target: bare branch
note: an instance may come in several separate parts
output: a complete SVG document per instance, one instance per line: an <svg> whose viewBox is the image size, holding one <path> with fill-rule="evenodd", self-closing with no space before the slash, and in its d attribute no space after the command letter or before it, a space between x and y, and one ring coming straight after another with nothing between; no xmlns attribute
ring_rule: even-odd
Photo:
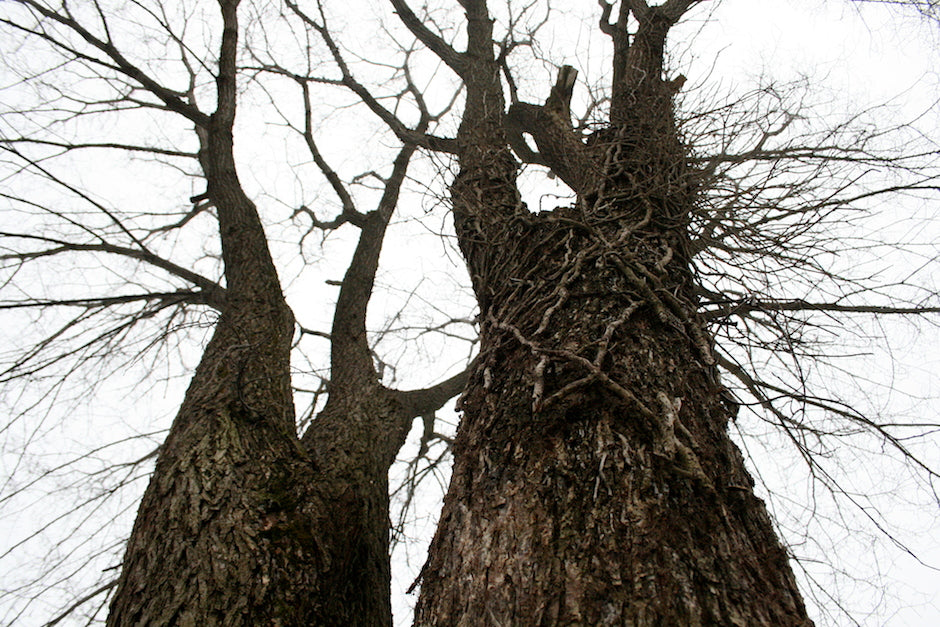
<svg viewBox="0 0 940 627"><path fill-rule="evenodd" d="M787 301L783 300L769 299L746 298L737 300L707 303L722 305L715 309L706 309L703 314L709 319L718 319L733 315L738 315L758 311L832 312L873 314L880 315L925 315L935 313L940 313L940 307L922 306L903 307L887 305L883 306L873 305L848 305L836 303L824 303L810 302L800 299Z"/></svg>
<svg viewBox="0 0 940 627"><path fill-rule="evenodd" d="M161 257L148 250L134 249L105 243L93 244L80 244L37 235L7 232L0 232L0 236L39 241L57 245L56 247L35 251L0 255L0 260L15 260L24 261L74 252L105 252L145 262L200 287L203 301L219 310L224 306L225 289L216 282Z"/></svg>
<svg viewBox="0 0 940 627"><path fill-rule="evenodd" d="M432 32L415 14L404 0L391 0L391 3L402 22L412 33L420 41L432 51L459 76L464 76L467 70L467 64L463 54L457 52L438 35Z"/></svg>
<svg viewBox="0 0 940 627"><path fill-rule="evenodd" d="M44 17L57 23L77 34L93 47L106 55L115 65L106 67L116 70L137 82L166 105L167 109L180 114L199 126L204 127L208 125L208 116L181 98L180 94L163 86L133 64L109 41L101 40L73 18L48 9L35 0L13 0L18 3L29 7ZM67 47L63 42L53 39L44 32L35 32L35 34L79 57L95 63L101 64L100 60L79 53ZM21 28L20 25L4 20L8 24Z"/></svg>
<svg viewBox="0 0 940 627"><path fill-rule="evenodd" d="M209 300L203 293L186 290L165 293L153 292L103 297L91 297L76 299L36 299L24 301L0 301L0 310L25 309L44 309L54 307L77 307L89 309L143 301L158 301L164 305L168 305L180 303L208 304Z"/></svg>
<svg viewBox="0 0 940 627"><path fill-rule="evenodd" d="M285 0L288 7L308 26L317 32L327 46L336 64L342 75L340 82L358 96L396 135L403 142L430 149L438 152L455 153L456 145L453 139L438 137L417 132L409 128L396 116L390 111L381 105L369 90L354 78L340 51L339 47L325 24L325 19L321 14L322 23L315 20L308 14L300 9L296 3Z"/></svg>
<svg viewBox="0 0 940 627"><path fill-rule="evenodd" d="M115 149L129 152L146 153L165 156L190 158L195 159L198 153L188 152L150 146L142 146L112 142L100 142L96 143L88 142L66 142L18 137L16 138L0 138L0 142L7 144L24 144L62 148L64 152L87 149Z"/></svg>
<svg viewBox="0 0 940 627"><path fill-rule="evenodd" d="M444 404L462 391L466 384L470 367L461 372L433 386L419 390L401 391L397 394L410 416L422 416L430 414L440 409Z"/></svg>

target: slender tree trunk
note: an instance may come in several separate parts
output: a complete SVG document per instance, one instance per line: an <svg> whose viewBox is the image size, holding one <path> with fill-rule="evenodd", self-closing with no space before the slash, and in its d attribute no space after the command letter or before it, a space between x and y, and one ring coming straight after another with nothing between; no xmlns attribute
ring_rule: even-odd
<svg viewBox="0 0 940 627"><path fill-rule="evenodd" d="M694 277L688 252L688 221L700 186L672 123L672 84L662 80L662 49L667 30L692 2L673 0L652 9L640 0L622 3L640 21L639 32L617 51L618 76L630 84L615 86L610 126L594 135L574 161L569 150L565 168L580 162L584 170L568 176L579 196L575 205L534 216L517 199L515 168L499 125L498 86L485 80L492 58L486 36L485 2L468 0L468 54L474 53L481 69L467 79L468 99L460 134L460 171L451 188L455 223L481 309L481 352L460 405L463 415L454 448L455 467L440 522L423 575L416 625L810 625L783 549L726 427L735 409L722 387L711 351L711 340L697 312Z"/></svg>
<svg viewBox="0 0 940 627"><path fill-rule="evenodd" d="M332 558L325 574L324 593L334 611L317 624L380 627L392 625L390 584L388 472L405 440L415 416L431 414L465 387L466 373L461 373L427 389L400 391L384 387L375 369L366 331L366 314L387 226L397 204L400 190L415 146L404 146L397 156L377 210L359 215L360 237L339 291L331 334L331 382L328 402L301 440L320 468L319 485L332 519Z"/></svg>

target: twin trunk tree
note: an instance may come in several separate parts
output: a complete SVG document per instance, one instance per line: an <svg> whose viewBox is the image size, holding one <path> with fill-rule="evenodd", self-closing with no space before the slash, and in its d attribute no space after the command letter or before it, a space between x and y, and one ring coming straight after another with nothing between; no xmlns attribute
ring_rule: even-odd
<svg viewBox="0 0 940 627"><path fill-rule="evenodd" d="M415 417L432 414L464 387L464 372L425 390L399 391L383 386L373 364L366 332L366 313L385 234L415 147L404 146L395 160L377 208L365 214L346 206L344 218L356 223L362 233L339 292L331 335L331 376L329 402L301 439L297 435L290 372L290 353L296 324L284 297L256 207L243 190L236 173L232 132L236 109L237 0L219 0L224 27L219 52L216 111L210 116L150 79L125 61L122 70L194 124L200 143L199 161L207 186L205 196L216 209L227 285L199 298L217 308L220 317L159 455L154 473L139 509L108 618L108 625L265 626L338 625L391 626L388 473ZM66 16L42 9L43 16L74 30L120 63L120 53ZM429 121L425 115L417 127L423 130Z"/></svg>
<svg viewBox="0 0 940 627"><path fill-rule="evenodd" d="M484 0L461 0L467 14L468 49L450 63L466 83L467 102L457 140L460 170L451 187L455 226L480 307L481 349L459 407L463 413L454 447L454 473L425 569L416 619L417 625L810 625L783 547L726 428L735 408L721 384L708 332L697 310L696 279L690 262L689 223L702 183L676 130L672 96L682 80L664 80L663 51L668 30L695 2L671 0L655 7L642 0L622 1L618 21L610 23L611 6L603 3L602 29L614 39L612 99L608 124L584 141L571 129L568 108L574 70L565 67L544 106L515 103L505 117L498 58L493 53L492 23ZM520 158L547 165L578 194L575 204L535 215L521 202L516 183L518 166L508 147L517 146ZM519 142L524 131L534 137L539 153ZM627 35L628 17L638 30Z"/></svg>

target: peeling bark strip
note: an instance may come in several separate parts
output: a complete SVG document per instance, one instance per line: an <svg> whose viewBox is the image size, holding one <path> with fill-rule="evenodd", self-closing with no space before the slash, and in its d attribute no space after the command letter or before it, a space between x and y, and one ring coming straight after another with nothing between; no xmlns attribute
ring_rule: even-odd
<svg viewBox="0 0 940 627"><path fill-rule="evenodd" d="M576 205L533 216L518 200L515 165L506 147L518 125L546 114L545 108L514 105L505 121L490 40L491 29L484 0L462 0L468 19L467 105L458 138L460 171L451 187L455 224L481 309L481 352L460 405L463 417L454 446L455 467L442 516L423 575L415 624L424 626L499 625L811 625L783 549L726 427L729 419L708 333L698 309L688 241L688 218L701 184L674 127L672 96L677 84L663 78L662 57L666 33L696 1L671 0L654 7L641 0L622 1L616 23L609 22L612 6L603 2L602 30L615 38L614 85L610 125L582 144L562 122L538 141L540 158L578 192ZM627 35L627 18L638 25L635 35Z"/></svg>

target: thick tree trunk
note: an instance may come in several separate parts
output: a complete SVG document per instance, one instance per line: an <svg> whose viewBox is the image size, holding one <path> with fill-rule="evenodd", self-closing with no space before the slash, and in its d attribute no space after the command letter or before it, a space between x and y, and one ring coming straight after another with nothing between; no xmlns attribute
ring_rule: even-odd
<svg viewBox="0 0 940 627"><path fill-rule="evenodd" d="M388 495L387 474L415 416L435 411L464 387L464 372L427 389L404 392L382 387L373 366L366 335L366 312L384 236L413 148L401 149L379 210L362 216L360 241L343 281L332 328L332 379L328 404L301 439L296 437L289 367L294 320L283 298L256 209L240 188L232 156L230 124L217 115L205 133L202 161L209 184L208 194L218 210L227 286L220 319L161 452L153 478L140 506L108 625L204 625L271 626L334 625L373 627L391 626Z"/></svg>
<svg viewBox="0 0 940 627"><path fill-rule="evenodd" d="M290 376L290 349L295 319L284 300L257 211L240 187L232 156L231 124L235 110L226 111L226 86L220 78L220 107L206 130L202 158L210 197L217 208L227 284L220 318L159 456L155 471L139 509L108 619L108 625L272 625L313 624L336 610L323 601L321 576L332 558L332 526L316 488L317 470L296 436ZM233 19L233 6L225 19Z"/></svg>
<svg viewBox="0 0 940 627"><path fill-rule="evenodd" d="M223 315L160 454L154 476L142 502L125 557L120 584L108 620L109 625L241 625L307 624L318 615L318 575L323 569L326 554L321 513L325 511L310 490L314 470L283 418L293 413L291 404L272 404L252 393L250 376L259 347L238 323ZM289 346L291 326L274 323L284 340L284 350Z"/></svg>
<svg viewBox="0 0 940 627"><path fill-rule="evenodd" d="M460 406L464 413L454 449L454 474L423 580L418 625L809 625L787 559L726 427L733 408L725 401L704 333L695 316L689 271L671 221L648 216L640 201L631 217L624 209L611 226L572 211L514 221L514 234L487 258L487 267L499 269L480 282L489 304L483 311L481 356Z"/></svg>
<svg viewBox="0 0 940 627"><path fill-rule="evenodd" d="M237 0L220 0L223 25L217 80L217 110L197 131L201 142L200 160L207 183L207 194L217 211L227 287L219 321L160 452L153 477L139 508L108 619L108 625L228 625L237 626L343 624L360 609L355 599L338 599L330 594L332 575L347 558L341 541L349 526L341 504L323 502L334 495L296 435L290 375L290 352L295 320L284 299L257 209L243 191L234 166L232 129L236 110Z"/></svg>
<svg viewBox="0 0 940 627"><path fill-rule="evenodd" d="M329 536L323 507L313 490L315 470L295 433L289 362L294 320L281 292L256 210L240 189L231 157L231 136L226 126L210 128L204 160L208 168L209 194L218 210L227 281L226 297L219 321L161 451L153 478L143 498L127 550L121 577L108 620L109 625L253 625L302 624L320 615L319 575L328 559Z"/></svg>
<svg viewBox="0 0 940 627"><path fill-rule="evenodd" d="M636 36L617 38L611 126L598 132L574 156L562 129L533 135L558 144L558 150L539 150L554 170L551 154L568 155L558 170L579 194L575 205L533 216L518 199L514 165L500 126L502 106L490 49L484 0L467 0L469 50L477 70L467 73L467 104L458 140L460 171L451 188L457 236L468 264L481 311L481 352L459 407L464 412L455 444L453 477L423 576L415 624L440 626L481 625L810 625L789 564L727 427L735 409L721 385L708 334L696 310L695 282L688 250L688 225L700 184L676 132L672 112L673 85L662 79L662 50L667 31L693 2L674 0L652 7L640 0L622 2L622 19L604 29L626 28L628 10L640 22Z"/></svg>
<svg viewBox="0 0 940 627"><path fill-rule="evenodd" d="M643 228L609 247L555 215L555 221L532 220L493 262L506 270L499 282L487 283L491 307L484 314L481 356L462 402L463 418L454 448L455 466L440 525L424 575L416 625L809 625L783 549L776 538L762 502L753 495L752 482L726 430L730 411L713 367L706 364L706 348L688 328L695 323L690 311L685 321L670 308L660 311L627 276L639 274L640 258L655 251L658 236ZM668 278L684 274L674 261L662 272L660 295L683 291ZM660 248L652 262L665 258L665 248Z"/></svg>

